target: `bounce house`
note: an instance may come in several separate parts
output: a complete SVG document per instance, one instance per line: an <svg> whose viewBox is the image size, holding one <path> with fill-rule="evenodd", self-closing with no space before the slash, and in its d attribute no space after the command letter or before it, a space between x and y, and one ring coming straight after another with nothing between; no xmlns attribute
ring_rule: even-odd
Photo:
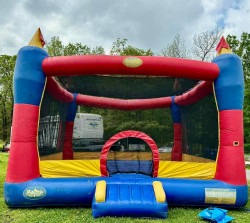
<svg viewBox="0 0 250 223"><path fill-rule="evenodd" d="M121 216L166 218L168 214L168 206L213 206L238 208L245 206L248 200L248 190L244 159L243 115L244 77L240 58L232 53L223 37L217 47L218 56L211 62L205 62L187 59L152 56L75 55L50 57L43 48L44 42L40 29L38 29L29 44L19 50L14 73L14 106L10 152L4 194L6 204L10 207L61 206L75 206L92 207L93 217L112 216ZM76 147L73 137L74 121L80 106L80 112L99 114L104 119L104 141L96 146L93 138L90 146ZM94 120L91 127L96 127Z"/></svg>

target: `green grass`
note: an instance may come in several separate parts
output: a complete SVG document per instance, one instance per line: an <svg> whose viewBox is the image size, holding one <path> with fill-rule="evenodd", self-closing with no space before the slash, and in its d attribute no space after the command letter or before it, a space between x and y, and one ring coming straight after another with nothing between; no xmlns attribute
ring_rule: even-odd
<svg viewBox="0 0 250 223"><path fill-rule="evenodd" d="M114 223L128 223L133 222L137 223L154 222L184 223L188 223L205 222L198 218L198 214L204 208L182 208L170 207L169 212L169 216L166 221L166 219L161 220L123 218L119 218L109 217L94 219L91 213L91 208L68 208L24 208L14 209L8 208L4 202L3 193L3 186L5 178L8 157L8 153L4 153L0 152L0 223L87 223L91 222ZM250 215L250 202L248 202L247 206L241 209L235 210L229 210L228 215L232 216L235 220L232 223L249 223Z"/></svg>

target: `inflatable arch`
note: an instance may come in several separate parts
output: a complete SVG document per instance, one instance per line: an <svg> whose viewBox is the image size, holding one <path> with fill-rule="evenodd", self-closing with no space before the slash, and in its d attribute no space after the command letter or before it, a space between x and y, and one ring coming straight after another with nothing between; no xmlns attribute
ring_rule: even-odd
<svg viewBox="0 0 250 223"><path fill-rule="evenodd" d="M192 60L162 57L92 56L75 56L51 57L42 49L44 41L39 28L29 45L20 49L17 58L14 77L14 108L12 128L11 146L6 181L4 185L4 195L7 205L11 207L56 206L93 206L93 217L108 216L126 216L167 218L168 205L208 206L213 205L231 207L243 207L248 201L248 191L244 160L243 117L244 80L241 62L238 56L232 54L226 42L223 37L217 48L218 55L211 63ZM172 114L174 143L169 162L159 161L159 152L154 140L145 134L137 131L127 131L119 133L106 142L100 154L100 160L93 161L75 160L72 148L72 135L77 105L81 105L130 111L158 108L170 108ZM71 93L58 82L56 77L64 76L107 75L113 75L117 74L122 75L184 78L200 80L193 88L179 95L170 97L135 99L124 99L99 97L87 95ZM198 102L211 93L216 100L218 112L218 152L216 162L195 165L203 168L202 172L211 171L209 177L185 176L173 176L166 174L169 165L175 165L173 169L181 167L188 169L185 165L192 165L187 162L181 162L184 158L182 149L183 127L181 123L180 108ZM40 110L44 92L48 92L55 100L68 104L62 152L63 161L46 161L40 160L38 150L38 134ZM151 176L140 174L117 174L109 177L106 168L107 153L114 142L123 137L140 137L149 144L153 152L153 171ZM85 174L74 175L72 169L67 176L65 164L74 168L78 165L80 170L87 169ZM53 166L49 169L60 169L61 174L46 176L44 168L47 164Z"/></svg>

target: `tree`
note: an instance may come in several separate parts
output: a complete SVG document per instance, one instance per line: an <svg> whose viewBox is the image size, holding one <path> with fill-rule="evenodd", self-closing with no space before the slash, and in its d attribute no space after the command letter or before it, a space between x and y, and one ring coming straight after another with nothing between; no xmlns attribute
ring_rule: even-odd
<svg viewBox="0 0 250 223"><path fill-rule="evenodd" d="M97 46L91 49L91 54L94 55L105 55L105 52L103 47L101 46Z"/></svg>
<svg viewBox="0 0 250 223"><path fill-rule="evenodd" d="M1 138L5 141L9 140L10 134L11 125L12 117L14 100L13 99L13 80L14 69L16 58L16 56L1 55L0 58L0 108L1 132Z"/></svg>
<svg viewBox="0 0 250 223"><path fill-rule="evenodd" d="M245 87L244 110L244 126L245 144L245 149L249 154L250 152L250 80L249 80L245 82Z"/></svg>
<svg viewBox="0 0 250 223"><path fill-rule="evenodd" d="M189 53L186 46L185 41L186 40L182 39L180 34L176 34L176 35L171 43L168 44L167 47L163 48L161 51L161 55L165 56L181 58L187 58L189 57Z"/></svg>
<svg viewBox="0 0 250 223"><path fill-rule="evenodd" d="M102 46L98 46L92 49L86 45L82 45L81 43L77 43L73 44L74 43L69 43L68 45L64 46L59 38L60 37L53 37L52 36L51 41L46 44L45 49L49 54L51 56L61 56L80 55L86 55L101 54L105 54L104 48Z"/></svg>
<svg viewBox="0 0 250 223"><path fill-rule="evenodd" d="M53 37L52 37L50 42L49 42L45 45L45 49L49 54L51 56L60 56L64 55L64 47L60 39L58 39L60 38L55 36Z"/></svg>
<svg viewBox="0 0 250 223"><path fill-rule="evenodd" d="M77 43L75 44L69 43L67 46L63 47L63 55L86 55L91 54L91 50L90 47L89 47L85 45L80 44L82 43Z"/></svg>
<svg viewBox="0 0 250 223"><path fill-rule="evenodd" d="M227 38L226 38L229 45L233 52L234 53L238 55L241 59L242 60L243 68L245 76L245 80L246 82L249 78L250 80L250 56L249 58L250 52L250 33L243 32L239 40L235 35L228 35Z"/></svg>
<svg viewBox="0 0 250 223"><path fill-rule="evenodd" d="M193 42L194 46L193 51L194 56L203 61L210 61L213 57L214 51L213 51L217 45L217 44L220 39L222 35L222 31L220 29L216 28L215 29L197 34L195 34L193 38Z"/></svg>
<svg viewBox="0 0 250 223"><path fill-rule="evenodd" d="M228 35L226 39L232 51L240 57L242 61L244 74L245 84L245 88L244 107L244 124L245 144L245 150L249 152L250 152L250 57L249 59L250 51L250 34L245 32L243 32L239 40L235 35Z"/></svg>
<svg viewBox="0 0 250 223"><path fill-rule="evenodd" d="M151 49L145 50L138 48L135 47L130 45L127 45L127 41L129 41L125 38L123 39L117 38L117 39L113 44L111 49L110 52L111 55L130 56L153 56L153 51L152 53Z"/></svg>

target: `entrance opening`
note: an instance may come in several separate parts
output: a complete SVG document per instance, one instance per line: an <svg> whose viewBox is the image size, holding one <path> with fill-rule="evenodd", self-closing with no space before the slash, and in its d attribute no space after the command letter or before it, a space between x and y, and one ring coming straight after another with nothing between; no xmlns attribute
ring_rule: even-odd
<svg viewBox="0 0 250 223"><path fill-rule="evenodd" d="M110 176L114 174L121 173L135 173L149 175L153 177L156 177L158 173L159 161L159 153L158 148L156 144L153 139L144 133L139 131L128 130L120 132L110 138L105 144L102 149L100 161L101 171L102 176ZM147 150L151 150L151 153L147 152Z"/></svg>

